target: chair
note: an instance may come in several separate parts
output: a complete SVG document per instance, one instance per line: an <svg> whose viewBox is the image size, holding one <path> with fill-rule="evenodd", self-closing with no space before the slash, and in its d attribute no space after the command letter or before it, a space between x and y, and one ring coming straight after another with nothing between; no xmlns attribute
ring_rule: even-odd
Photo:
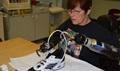
<svg viewBox="0 0 120 71"><path fill-rule="evenodd" d="M120 17L113 14L118 13L120 13L120 9L112 8L113 9L109 9L108 14L109 15L114 16L117 20L119 24L118 32L120 35Z"/></svg>
<svg viewBox="0 0 120 71"><path fill-rule="evenodd" d="M118 9L111 9L108 11L108 15L114 16L117 20L119 17L120 16L116 16L113 14L117 13L120 13L120 10Z"/></svg>
<svg viewBox="0 0 120 71"><path fill-rule="evenodd" d="M98 17L97 20L98 24L99 24L109 30L115 38L116 40L120 39L118 37L118 35L116 31L118 28L118 24L119 26L117 19L114 17L110 15L102 15Z"/></svg>

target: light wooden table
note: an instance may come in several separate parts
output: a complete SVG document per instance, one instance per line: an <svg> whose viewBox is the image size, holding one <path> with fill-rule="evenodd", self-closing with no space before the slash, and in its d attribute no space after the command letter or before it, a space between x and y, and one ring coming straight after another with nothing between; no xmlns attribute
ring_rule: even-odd
<svg viewBox="0 0 120 71"><path fill-rule="evenodd" d="M14 39L9 40L2 42L0 42L0 65L5 64L8 66L9 71L16 71L9 65L10 59L11 58L18 57L26 55L32 53L36 51L37 48L38 50L40 45L34 43L24 39L20 38L16 38Z"/></svg>

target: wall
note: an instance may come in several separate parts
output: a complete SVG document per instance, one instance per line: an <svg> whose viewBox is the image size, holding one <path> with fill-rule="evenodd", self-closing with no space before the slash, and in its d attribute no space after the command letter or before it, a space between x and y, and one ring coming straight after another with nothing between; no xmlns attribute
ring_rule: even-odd
<svg viewBox="0 0 120 71"><path fill-rule="evenodd" d="M67 0L63 0L62 3L62 7L65 9L67 9Z"/></svg>
<svg viewBox="0 0 120 71"><path fill-rule="evenodd" d="M92 11L90 16L95 19L99 16L105 14L107 14L109 9L114 8L120 9L120 1L115 0L117 1L113 0L115 1L109 0L93 0L93 4Z"/></svg>

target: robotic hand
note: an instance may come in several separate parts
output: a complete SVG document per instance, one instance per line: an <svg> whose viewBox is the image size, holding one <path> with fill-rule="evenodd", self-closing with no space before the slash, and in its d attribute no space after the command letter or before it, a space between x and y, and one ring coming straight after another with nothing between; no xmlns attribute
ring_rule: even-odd
<svg viewBox="0 0 120 71"><path fill-rule="evenodd" d="M85 35L77 34L74 39L74 40L77 44L81 44L87 47L91 50L98 53L106 56L110 58L115 60L119 60L120 58L120 49L113 46L105 43L103 42L97 41L97 40L86 37Z"/></svg>
<svg viewBox="0 0 120 71"><path fill-rule="evenodd" d="M36 49L36 54L37 52L38 56L40 56L39 52L45 52L53 48L54 48L54 44L50 42L48 46L48 44L49 43L45 42L41 45L40 46L40 47L37 51Z"/></svg>
<svg viewBox="0 0 120 71"><path fill-rule="evenodd" d="M44 42L40 47L40 51L43 52L47 52L45 51L49 50L54 47L53 43L49 43L49 44L46 42Z"/></svg>
<svg viewBox="0 0 120 71"><path fill-rule="evenodd" d="M54 45L51 41L49 44L46 42L44 42L40 47L40 51L42 52L46 52L46 51L51 49L54 48Z"/></svg>

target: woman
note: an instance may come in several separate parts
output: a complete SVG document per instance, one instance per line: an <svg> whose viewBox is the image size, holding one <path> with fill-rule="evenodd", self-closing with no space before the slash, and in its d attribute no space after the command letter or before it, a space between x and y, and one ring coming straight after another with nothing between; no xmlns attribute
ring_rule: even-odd
<svg viewBox="0 0 120 71"><path fill-rule="evenodd" d="M67 20L56 29L57 30L65 31L70 30L71 30L80 34L83 34L87 36L88 37L93 38L99 41L101 41L114 46L116 47L120 47L119 43L115 40L114 41L114 37L110 34L110 32L101 26L89 17L90 14L92 9L92 0L68 0L67 3L67 7L70 18L70 19ZM78 54L75 54L76 53L74 50L74 54L72 54L69 52L67 53L70 54L72 56L85 61L86 61L95 66L103 69L107 71L115 71L113 70L118 71L114 69L118 69L118 67L119 67L117 63L118 63L118 61L112 60L104 56L97 53L93 52L84 46L83 46L78 50L77 51ZM54 47L60 40L59 34L61 33L55 33L52 37L52 39L50 41L51 48L50 49ZM41 45L41 51L44 47L45 48L44 44ZM77 55L77 57L75 56Z"/></svg>

